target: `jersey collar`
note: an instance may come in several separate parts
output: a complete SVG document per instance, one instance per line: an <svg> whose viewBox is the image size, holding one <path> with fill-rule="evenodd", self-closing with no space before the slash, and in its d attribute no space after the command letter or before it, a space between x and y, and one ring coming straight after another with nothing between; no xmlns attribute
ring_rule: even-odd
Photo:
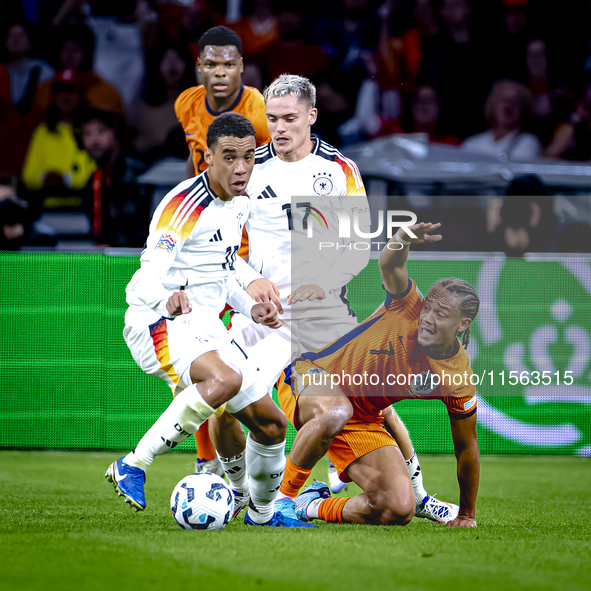
<svg viewBox="0 0 591 591"><path fill-rule="evenodd" d="M211 198L214 199L218 198L218 197L213 191L210 186L207 170L202 173L202 176L206 190Z"/></svg>
<svg viewBox="0 0 591 591"><path fill-rule="evenodd" d="M225 112L230 112L234 110L240 101L242 97L244 90L243 84L240 89L239 93L237 97L231 106L227 109L223 111L215 111L211 109L208 103L206 95L204 99L207 112L215 117Z"/></svg>

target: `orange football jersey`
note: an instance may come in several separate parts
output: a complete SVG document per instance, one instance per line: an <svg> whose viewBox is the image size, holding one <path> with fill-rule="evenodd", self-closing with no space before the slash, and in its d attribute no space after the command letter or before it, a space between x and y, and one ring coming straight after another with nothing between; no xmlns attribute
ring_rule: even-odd
<svg viewBox="0 0 591 591"><path fill-rule="evenodd" d="M439 359L428 356L417 344L419 314L423 306L423 297L413 281L409 280L409 289L398 299L389 294L384 303L375 313L353 330L319 351L306 353L297 358L291 371L301 377L298 381L301 392L310 383L318 383L325 378L330 385L330 375L340 376L340 389L350 398L354 408L354 418L370 422L382 422L381 410L400 400L417 398L440 399L444 402L452 419L470 416L476 411L475 387L469 382L472 372L469 359L464 349L457 343L457 351L451 358ZM441 380L439 386L431 378L437 374ZM288 368L286 372L286 384L290 373Z"/></svg>
<svg viewBox="0 0 591 591"><path fill-rule="evenodd" d="M208 168L203 155L206 147L206 134L208 127L216 116L222 113L211 110L206 99L206 88L201 85L196 87L189 88L179 95L175 102L175 110L177 117L183 128L193 160L196 176ZM234 104L227 110L242 114L251 121L255 129L257 147L271 140L267 126L265 105L262 94L255 88L243 86Z"/></svg>

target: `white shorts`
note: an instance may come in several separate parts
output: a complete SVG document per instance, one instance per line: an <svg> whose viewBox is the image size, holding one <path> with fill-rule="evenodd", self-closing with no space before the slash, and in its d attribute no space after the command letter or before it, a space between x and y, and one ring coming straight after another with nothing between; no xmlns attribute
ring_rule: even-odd
<svg viewBox="0 0 591 591"><path fill-rule="evenodd" d="M267 390L256 365L248 359L244 352L232 338L220 320L207 326L191 324L180 317L174 320L161 319L148 327L142 328L126 326L123 332L124 338L135 361L144 372L164 380L176 395L192 383L190 372L192 363L200 356L211 351L217 351L225 362L242 373L243 379L240 392L227 403L226 408L228 412L237 412L266 396Z"/></svg>
<svg viewBox="0 0 591 591"><path fill-rule="evenodd" d="M279 329L272 329L260 325L240 314L233 314L232 323L229 333L238 345L244 350L248 357L252 361L260 368L261 378L270 393L282 372L297 356L303 353L320 349L337 339L358 326L357 318L351 316L339 319L329 318L322 318L310 320L282 320L283 324Z"/></svg>

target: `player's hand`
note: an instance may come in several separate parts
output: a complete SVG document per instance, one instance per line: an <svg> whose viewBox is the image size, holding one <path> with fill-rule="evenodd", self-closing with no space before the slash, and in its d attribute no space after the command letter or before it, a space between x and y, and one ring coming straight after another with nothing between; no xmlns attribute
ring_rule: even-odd
<svg viewBox="0 0 591 591"><path fill-rule="evenodd" d="M463 515L459 515L456 519L449 521L447 524L448 527L477 527L477 524L474 518L467 516Z"/></svg>
<svg viewBox="0 0 591 591"><path fill-rule="evenodd" d="M255 322L274 329L279 328L282 324L278 317L278 312L273 303L271 302L264 302L262 303L258 303L252 308L251 313L252 318Z"/></svg>
<svg viewBox="0 0 591 591"><path fill-rule="evenodd" d="M192 311L192 307L190 303L187 295L185 291L176 291L168 300L166 306L167 310L171 316L177 316L183 314L187 314Z"/></svg>
<svg viewBox="0 0 591 591"><path fill-rule="evenodd" d="M299 286L288 298L288 304L291 305L297 302L308 300L321 300L325 299L326 295L325 291L317 285L313 284Z"/></svg>
<svg viewBox="0 0 591 591"><path fill-rule="evenodd" d="M283 309L281 305L279 297L280 297L279 291L274 283L266 279L262 278L254 281L249 284L246 291L255 301L260 303L267 302L273 302L279 313L283 314Z"/></svg>
<svg viewBox="0 0 591 591"><path fill-rule="evenodd" d="M429 232L436 230L442 226L439 222L435 224L422 222L409 227L409 228L418 238L412 238L405 232L403 228L400 229L397 234L402 240L408 241L414 244L419 244L437 242L442 239L442 235L428 235Z"/></svg>

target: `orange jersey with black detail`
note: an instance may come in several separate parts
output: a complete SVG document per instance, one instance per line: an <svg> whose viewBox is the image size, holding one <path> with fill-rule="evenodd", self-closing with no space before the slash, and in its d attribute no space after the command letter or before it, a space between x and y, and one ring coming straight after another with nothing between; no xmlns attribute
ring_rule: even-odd
<svg viewBox="0 0 591 591"><path fill-rule="evenodd" d="M192 156L196 174L203 172L208 166L204 158L207 129L215 117L221 113L212 110L206 100L206 88L201 85L196 87L189 88L179 95L175 102L175 113L184 130L187 142ZM257 147L271 140L267 125L265 104L262 94L255 88L243 86L235 102L226 112L232 111L243 115L250 120L255 129Z"/></svg>
<svg viewBox="0 0 591 591"><path fill-rule="evenodd" d="M472 372L469 359L464 349L457 342L457 351L451 358L437 359L428 356L417 344L419 314L424 304L422 295L414 281L409 280L409 286L406 292L397 298L389 294L384 303L375 313L353 330L321 350L303 354L293 363L292 372L298 375L300 391L309 383L321 383L323 373L340 376L339 388L350 398L354 408L354 418L370 422L382 422L381 410L396 402L406 399L442 399L452 418L464 418L476 412L477 403L474 386L469 382ZM439 375L439 386L431 377Z"/></svg>

